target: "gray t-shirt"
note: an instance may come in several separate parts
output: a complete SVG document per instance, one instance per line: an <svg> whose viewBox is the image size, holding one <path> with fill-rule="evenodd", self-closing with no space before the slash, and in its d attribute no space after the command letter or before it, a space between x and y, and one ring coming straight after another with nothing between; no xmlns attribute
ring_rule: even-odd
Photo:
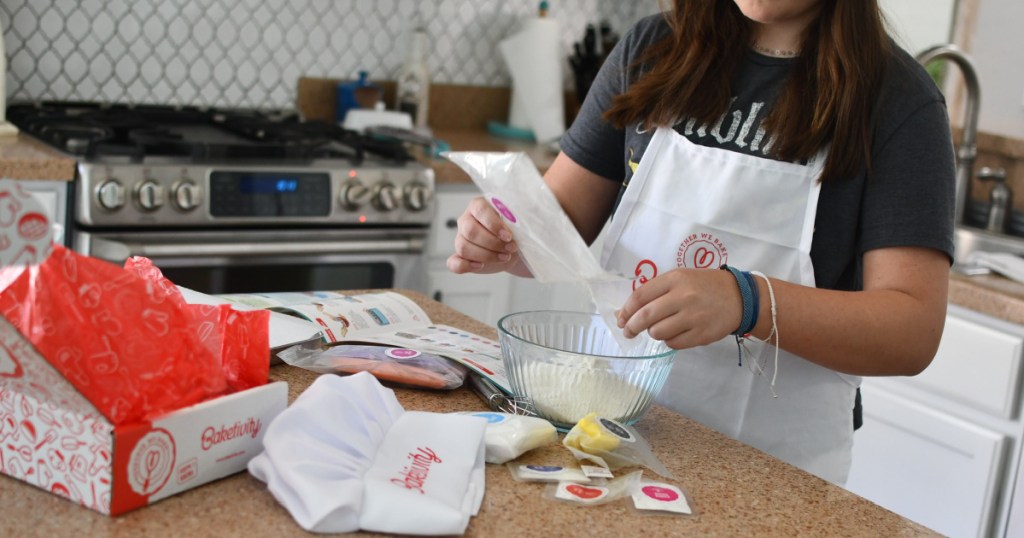
<svg viewBox="0 0 1024 538"><path fill-rule="evenodd" d="M950 130L943 96L924 69L902 49L894 46L880 102L872 147L873 176L869 181L865 172L821 186L811 251L817 287L844 290L862 290L862 254L872 249L903 246L925 247L939 250L952 258L955 169ZM625 91L635 79L629 67L644 48L667 34L669 28L659 14L640 20L613 49L590 90L574 123L561 139L561 150L571 159L593 173L626 186L654 131L642 133L636 124L618 130L601 117L615 96ZM750 51L736 79L732 104L719 123L701 126L684 119L674 128L694 143L764 157L770 139L759 126L786 81L794 60L769 57Z"/></svg>

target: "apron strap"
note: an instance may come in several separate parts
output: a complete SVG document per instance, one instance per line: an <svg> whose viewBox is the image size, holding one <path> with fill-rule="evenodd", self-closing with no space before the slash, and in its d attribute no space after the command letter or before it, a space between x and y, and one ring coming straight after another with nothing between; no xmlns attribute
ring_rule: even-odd
<svg viewBox="0 0 1024 538"><path fill-rule="evenodd" d="M853 429L856 430L860 428L863 424L863 410L860 387L856 388L855 400L853 410Z"/></svg>

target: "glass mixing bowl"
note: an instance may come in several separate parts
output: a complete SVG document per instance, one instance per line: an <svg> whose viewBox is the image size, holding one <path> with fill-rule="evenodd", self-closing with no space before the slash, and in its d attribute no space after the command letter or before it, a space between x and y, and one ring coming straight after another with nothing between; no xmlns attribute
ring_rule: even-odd
<svg viewBox="0 0 1024 538"><path fill-rule="evenodd" d="M498 320L498 330L504 363L514 397L526 402L527 406L539 416L550 421L559 429L568 430L581 418L590 412L628 424L634 423L645 413L663 385L672 367L675 351L662 342L649 338L646 333L636 336L645 342L630 354L624 354L601 317L594 313L559 311L530 311L510 314Z"/></svg>

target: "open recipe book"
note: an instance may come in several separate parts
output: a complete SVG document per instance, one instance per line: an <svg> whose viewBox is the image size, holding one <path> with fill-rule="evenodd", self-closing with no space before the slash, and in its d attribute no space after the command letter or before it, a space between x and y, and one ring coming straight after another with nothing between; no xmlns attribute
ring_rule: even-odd
<svg viewBox="0 0 1024 538"><path fill-rule="evenodd" d="M502 363L500 345L496 341L446 325L434 324L424 310L410 299L398 293L389 291L347 295L339 292L317 291L309 292L257 293L221 295L215 297L245 308L262 308L308 320L318 326L324 343L367 343L409 348L446 357L460 363L490 380L507 394L511 388Z"/></svg>

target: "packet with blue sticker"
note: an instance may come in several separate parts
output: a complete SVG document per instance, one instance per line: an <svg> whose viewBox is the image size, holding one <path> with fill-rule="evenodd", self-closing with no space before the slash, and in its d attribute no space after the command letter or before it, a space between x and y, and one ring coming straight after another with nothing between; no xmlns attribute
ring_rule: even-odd
<svg viewBox="0 0 1024 538"><path fill-rule="evenodd" d="M488 411L489 412L466 412L460 413L484 418L489 421L485 433L486 454L484 459L488 463L501 464L514 459L528 451L557 442L558 438L556 429L551 423L544 419L535 417Z"/></svg>

